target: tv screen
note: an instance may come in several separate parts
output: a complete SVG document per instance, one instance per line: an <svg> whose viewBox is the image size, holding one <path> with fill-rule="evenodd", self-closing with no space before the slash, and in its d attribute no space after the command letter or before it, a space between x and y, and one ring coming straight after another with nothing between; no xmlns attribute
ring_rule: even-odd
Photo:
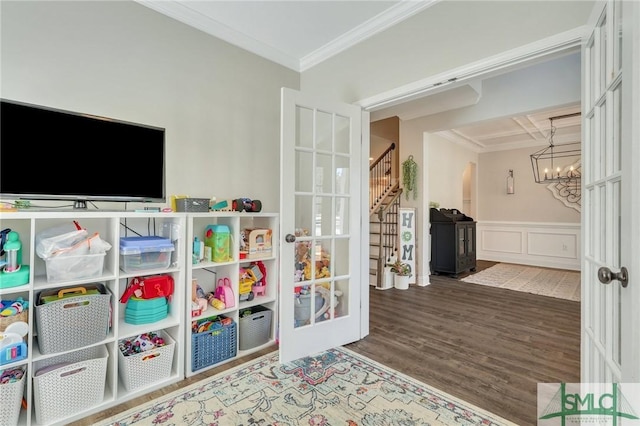
<svg viewBox="0 0 640 426"><path fill-rule="evenodd" d="M76 200L80 206L86 201L165 202L165 129L146 125L30 104L2 98L0 106L0 197L14 199L37 200Z"/></svg>

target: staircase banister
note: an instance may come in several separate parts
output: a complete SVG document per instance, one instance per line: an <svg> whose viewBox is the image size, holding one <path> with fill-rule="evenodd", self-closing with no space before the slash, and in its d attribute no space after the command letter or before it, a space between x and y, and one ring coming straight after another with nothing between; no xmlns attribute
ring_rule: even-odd
<svg viewBox="0 0 640 426"><path fill-rule="evenodd" d="M377 211L376 211L379 221L383 221L384 219L384 215L396 202L399 198L403 191L403 189L401 188L397 188L394 195L393 196L389 201L389 203L385 205L381 205Z"/></svg>
<svg viewBox="0 0 640 426"><path fill-rule="evenodd" d="M385 157L387 154L396 148L396 144L392 143L374 162L370 165L370 171L374 169Z"/></svg>

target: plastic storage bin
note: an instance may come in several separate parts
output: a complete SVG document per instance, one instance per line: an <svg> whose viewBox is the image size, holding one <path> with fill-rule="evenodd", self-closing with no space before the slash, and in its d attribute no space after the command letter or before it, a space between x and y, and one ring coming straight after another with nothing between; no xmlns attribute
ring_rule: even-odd
<svg viewBox="0 0 640 426"><path fill-rule="evenodd" d="M4 370L0 370L0 372L7 372L10 370L22 370L22 376L14 381L0 384L0 426L14 426L18 424L22 400L24 391L26 371L22 366L17 368L9 368Z"/></svg>
<svg viewBox="0 0 640 426"><path fill-rule="evenodd" d="M120 350L118 351L120 380L124 385L125 389L132 390L169 378L171 373L175 346L175 341L164 331L154 332L164 339L165 345L135 354L124 356L122 345L125 340L120 340Z"/></svg>
<svg viewBox="0 0 640 426"><path fill-rule="evenodd" d="M136 272L154 269L165 269L169 267L171 263L171 255L175 248L170 239L151 236L149 237L124 237L120 239L120 268L126 272Z"/></svg>
<svg viewBox="0 0 640 426"><path fill-rule="evenodd" d="M239 328L239 350L247 350L263 344L267 343L270 337L271 330L272 310L262 306L257 306L250 309L240 311Z"/></svg>
<svg viewBox="0 0 640 426"><path fill-rule="evenodd" d="M106 338L109 330L109 323L111 307L111 295L103 284L92 284L84 287L69 287L41 292L35 308L37 335L40 352L46 354L67 351L96 343ZM57 297L56 301L51 301L50 297ZM85 289L86 293L82 294L81 288ZM44 303L45 299L49 299L48 303Z"/></svg>
<svg viewBox="0 0 640 426"><path fill-rule="evenodd" d="M50 258L45 260L46 266L47 282L58 282L78 279L99 278L102 274L106 252L101 253L79 255L59 256Z"/></svg>
<svg viewBox="0 0 640 426"><path fill-rule="evenodd" d="M89 409L101 403L104 398L108 353L106 346L102 345L64 354L34 363L34 370L35 374L33 379L35 416L37 424L48 424L60 419Z"/></svg>
<svg viewBox="0 0 640 426"><path fill-rule="evenodd" d="M227 325L221 325L218 320L215 326L207 331L192 334L192 371L194 371L218 363L236 356L237 352L237 325L234 321Z"/></svg>

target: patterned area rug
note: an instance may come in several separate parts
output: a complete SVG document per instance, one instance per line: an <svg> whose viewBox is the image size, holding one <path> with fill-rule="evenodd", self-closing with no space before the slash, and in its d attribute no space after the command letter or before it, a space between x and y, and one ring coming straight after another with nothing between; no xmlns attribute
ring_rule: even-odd
<svg viewBox="0 0 640 426"><path fill-rule="evenodd" d="M99 425L193 425L234 426L370 426L457 425L516 425L490 413L462 401L344 348L336 348L312 357L305 358L286 364L279 364L277 351L266 355L190 386L113 417Z"/></svg>
<svg viewBox="0 0 640 426"><path fill-rule="evenodd" d="M500 263L491 267L461 279L464 282L485 285L546 296L576 301L580 301L580 272L566 270L542 268L537 267L504 263Z"/></svg>

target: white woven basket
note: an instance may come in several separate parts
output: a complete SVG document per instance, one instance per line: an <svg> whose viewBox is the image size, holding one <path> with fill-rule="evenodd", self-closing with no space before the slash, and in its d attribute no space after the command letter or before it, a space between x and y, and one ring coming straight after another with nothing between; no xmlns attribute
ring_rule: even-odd
<svg viewBox="0 0 640 426"><path fill-rule="evenodd" d="M130 390L139 388L165 379L170 376L172 368L175 345L175 341L164 331L159 331L157 334L164 339L166 345L139 353L127 356L124 355L121 350L118 351L119 365L119 376L126 390Z"/></svg>
<svg viewBox="0 0 640 426"><path fill-rule="evenodd" d="M18 424L24 389L26 372L25 372L20 380L10 383L0 384L0 426L14 426Z"/></svg>
<svg viewBox="0 0 640 426"><path fill-rule="evenodd" d="M79 348L99 342L107 337L109 329L109 322L111 307L111 294L102 284L97 285L103 294L88 294L71 298L62 299L49 303L36 305L35 310L39 349L42 354L56 353Z"/></svg>
<svg viewBox="0 0 640 426"><path fill-rule="evenodd" d="M101 403L104 398L108 353L106 346L102 345L53 357L34 364L35 377L33 378L34 388L34 402L36 422L40 424L48 424L60 419L89 409ZM43 367L52 367L56 365L62 366L41 374L37 374Z"/></svg>

